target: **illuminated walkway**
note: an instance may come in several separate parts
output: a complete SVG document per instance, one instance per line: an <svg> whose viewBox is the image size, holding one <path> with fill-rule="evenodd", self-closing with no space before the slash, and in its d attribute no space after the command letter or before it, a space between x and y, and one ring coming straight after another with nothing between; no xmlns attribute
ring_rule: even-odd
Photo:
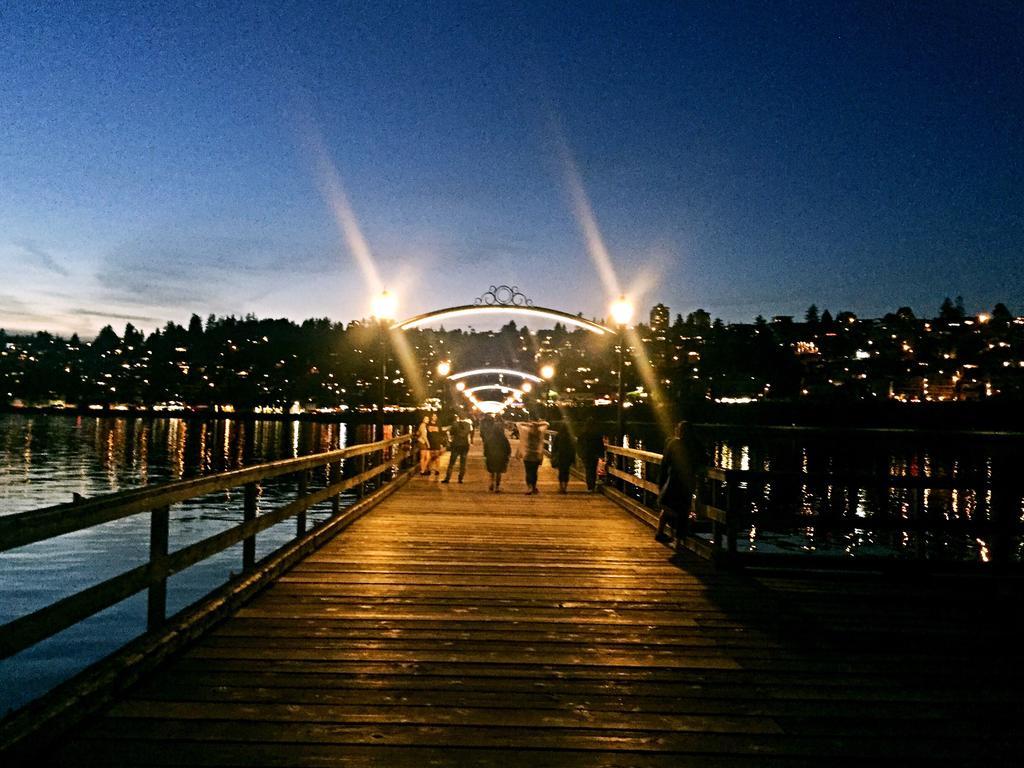
<svg viewBox="0 0 1024 768"><path fill-rule="evenodd" d="M983 685L955 654L968 655L962 637L948 637L949 650L906 648L897 627L887 625L882 643L842 643L843 634L828 631L852 589L853 605L876 598L847 584L839 596L825 583L767 586L696 561L674 562L670 551L652 540L650 529L577 482L569 496L557 496L552 469L542 469L540 496L523 496L522 466L514 461L505 494L488 494L478 445L464 486L417 478L285 576L132 695L80 729L55 758L64 764L297 766L556 765L604 766L869 765L908 759L961 765L1012 750L1019 707L1012 673L1001 688ZM805 591L820 599L814 614L802 613L786 596Z"/></svg>

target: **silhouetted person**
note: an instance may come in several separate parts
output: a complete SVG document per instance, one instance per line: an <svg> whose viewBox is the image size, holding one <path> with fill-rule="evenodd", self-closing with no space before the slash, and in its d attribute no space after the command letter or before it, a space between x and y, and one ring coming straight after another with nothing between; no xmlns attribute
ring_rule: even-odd
<svg viewBox="0 0 1024 768"><path fill-rule="evenodd" d="M571 470L576 458L576 443L571 433L568 423L565 423L562 429L555 434L552 444L551 457L552 466L558 470L559 493L566 493Z"/></svg>
<svg viewBox="0 0 1024 768"><path fill-rule="evenodd" d="M485 429L482 423L481 434L484 445L484 452L486 468L491 477L489 491L500 492L501 474L507 471L509 459L511 455L511 446L505 434L503 422L499 419L493 419Z"/></svg>
<svg viewBox="0 0 1024 768"><path fill-rule="evenodd" d="M543 460L544 452L544 438L548 423L544 421L531 421L517 424L520 441L517 457L523 459L526 483L528 487L527 495L537 494L538 470Z"/></svg>
<svg viewBox="0 0 1024 768"><path fill-rule="evenodd" d="M419 471L420 475L429 475L429 467L431 456L428 431L429 433L430 417L427 413L423 418L416 431L416 444L418 452L419 466Z"/></svg>
<svg viewBox="0 0 1024 768"><path fill-rule="evenodd" d="M598 462L605 454L604 436L591 416L586 421L578 439L577 450L584 465L586 484L588 491L594 491L596 487Z"/></svg>
<svg viewBox="0 0 1024 768"><path fill-rule="evenodd" d="M435 477L440 477L440 458L444 451L444 441L445 435L441 430L438 421L438 417L436 413L430 416L430 421L427 430L428 443L430 451L430 458L428 466L428 475L431 471Z"/></svg>
<svg viewBox="0 0 1024 768"><path fill-rule="evenodd" d="M677 424L675 437L669 439L664 448L658 479L659 490L658 503L660 509L656 539L663 541L669 540L664 532L666 524L671 525L675 535L677 549L681 546L687 532L691 507L696 486L696 473L698 467L706 464L707 459L703 447L693 434L686 421L682 421Z"/></svg>
<svg viewBox="0 0 1024 768"><path fill-rule="evenodd" d="M459 419L454 422L449 431L450 445L450 455L445 478L442 482L449 483L451 478L454 465L458 458L460 464L459 469L458 482L463 484L465 473L467 456L470 445L470 436L472 429L471 423L465 420Z"/></svg>

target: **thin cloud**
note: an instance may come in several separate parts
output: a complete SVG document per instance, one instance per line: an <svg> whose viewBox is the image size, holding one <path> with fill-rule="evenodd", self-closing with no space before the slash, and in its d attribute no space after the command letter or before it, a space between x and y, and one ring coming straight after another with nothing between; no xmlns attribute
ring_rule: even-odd
<svg viewBox="0 0 1024 768"><path fill-rule="evenodd" d="M141 315L125 314L107 311L103 311L91 310L83 308L73 308L67 310L68 314L79 316L96 317L103 319L114 320L122 320L132 322L137 322L155 324L160 324L163 320L157 317Z"/></svg>
<svg viewBox="0 0 1024 768"><path fill-rule="evenodd" d="M299 280L321 273L332 261L322 249L307 246L301 250L293 244L257 238L195 236L158 238L154 236L135 239L121 244L106 254L95 274L105 299L137 305L200 306L264 290L268 281Z"/></svg>
<svg viewBox="0 0 1024 768"><path fill-rule="evenodd" d="M29 240L21 240L14 243L19 247L41 267L61 276L66 277L70 275L69 271L50 253L39 246L36 242Z"/></svg>

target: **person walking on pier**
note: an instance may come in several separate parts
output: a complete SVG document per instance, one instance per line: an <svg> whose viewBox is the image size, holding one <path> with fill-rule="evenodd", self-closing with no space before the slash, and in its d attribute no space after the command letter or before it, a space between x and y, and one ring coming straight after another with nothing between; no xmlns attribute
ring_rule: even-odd
<svg viewBox="0 0 1024 768"><path fill-rule="evenodd" d="M449 483L451 479L453 468L458 458L460 464L459 469L458 482L463 484L465 473L467 457L470 445L471 423L464 419L456 419L449 430L450 446L450 455L445 477L442 483Z"/></svg>
<svg viewBox="0 0 1024 768"><path fill-rule="evenodd" d="M522 458L525 472L525 478L528 489L527 495L537 494L538 470L543 460L545 435L549 423L545 421L530 421L518 423L519 445L517 452L517 458Z"/></svg>
<svg viewBox="0 0 1024 768"><path fill-rule="evenodd" d="M660 509L656 539L660 541L669 541L669 537L664 533L665 526L669 525L673 528L676 550L681 548L688 530L690 513L696 488L696 474L698 466L706 464L707 459L703 448L685 421L677 423L675 437L669 439L664 448L658 476L658 504Z"/></svg>
<svg viewBox="0 0 1024 768"><path fill-rule="evenodd" d="M431 454L429 438L429 428L430 420L429 415L425 415L422 420L417 429L416 436L416 440L419 452L419 468L421 476L429 475L429 466L431 458Z"/></svg>
<svg viewBox="0 0 1024 768"><path fill-rule="evenodd" d="M427 430L427 434L430 452L430 457L427 474L432 474L436 477L440 477L440 458L444 451L444 433L442 432L438 423L438 415L435 413L431 415Z"/></svg>
<svg viewBox="0 0 1024 768"><path fill-rule="evenodd" d="M587 490L592 492L596 489L598 462L605 454L604 436L591 416L586 421L579 437L577 449L584 466Z"/></svg>
<svg viewBox="0 0 1024 768"><path fill-rule="evenodd" d="M488 491L500 492L501 475L507 471L509 459L511 455L511 446L505 434L503 422L496 417L489 423L481 422L481 435L484 447L485 464L491 479Z"/></svg>
<svg viewBox="0 0 1024 768"><path fill-rule="evenodd" d="M558 471L559 493L566 494L571 470L576 458L576 444L568 422L564 422L562 429L555 433L552 444L551 455L551 463Z"/></svg>

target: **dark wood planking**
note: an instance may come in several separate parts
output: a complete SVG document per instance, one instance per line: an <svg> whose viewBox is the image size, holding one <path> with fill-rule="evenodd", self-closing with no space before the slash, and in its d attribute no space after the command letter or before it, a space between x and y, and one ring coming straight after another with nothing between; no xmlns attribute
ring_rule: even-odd
<svg viewBox="0 0 1024 768"><path fill-rule="evenodd" d="M956 647L974 628L934 616L927 585L914 585L897 602L875 583L735 576L696 559L678 563L669 550L651 541L649 529L601 497L578 492L559 497L549 468L542 469L540 496L486 493L479 452L473 452L468 484L444 486L419 478L293 570L103 717L92 720L58 756L64 763L239 765L704 765L708 766L862 764L866 760L926 758L957 764L998 760L1018 744L1009 725L1020 713L1013 668L1001 683L934 671L964 662ZM878 631L949 640L947 647L920 655L905 647L858 647L844 636L869 637L866 620ZM521 466L514 463L507 488L519 490ZM907 614L894 616L879 605L900 605Z"/></svg>

